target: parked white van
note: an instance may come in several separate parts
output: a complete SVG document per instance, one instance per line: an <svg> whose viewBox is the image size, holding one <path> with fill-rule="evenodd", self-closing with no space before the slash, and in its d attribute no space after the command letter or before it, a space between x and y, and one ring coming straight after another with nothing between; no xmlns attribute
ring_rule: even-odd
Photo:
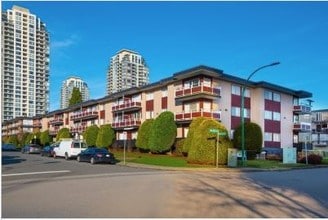
<svg viewBox="0 0 328 220"><path fill-rule="evenodd" d="M62 141L61 139L59 146L54 148L53 158L60 157L65 157L66 161L67 160L71 158L77 157L77 156L79 153L87 148L87 144L85 142L74 139L63 139Z"/></svg>

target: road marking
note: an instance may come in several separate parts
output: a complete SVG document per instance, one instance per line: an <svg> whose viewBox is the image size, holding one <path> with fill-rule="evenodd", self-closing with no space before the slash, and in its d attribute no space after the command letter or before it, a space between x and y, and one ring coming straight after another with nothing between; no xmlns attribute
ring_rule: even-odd
<svg viewBox="0 0 328 220"><path fill-rule="evenodd" d="M58 171L51 171L37 172L21 173L5 174L2 175L2 177L15 176L30 175L48 174L57 173L63 173L72 172L69 170L62 170Z"/></svg>

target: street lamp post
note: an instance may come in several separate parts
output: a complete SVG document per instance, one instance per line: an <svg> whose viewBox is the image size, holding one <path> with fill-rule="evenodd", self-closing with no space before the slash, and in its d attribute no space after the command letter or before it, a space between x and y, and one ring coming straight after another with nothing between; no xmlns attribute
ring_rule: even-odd
<svg viewBox="0 0 328 220"><path fill-rule="evenodd" d="M246 165L245 164L245 129L244 120L245 122L244 115L244 102L245 90L245 86L242 86L241 97L241 126L242 124L241 131L241 136L242 160L242 166ZM246 83L248 83L251 77L257 72L262 69L273 66L278 65L281 63L279 62L273 62L275 63L268 64L260 67L253 71L249 76L246 81Z"/></svg>

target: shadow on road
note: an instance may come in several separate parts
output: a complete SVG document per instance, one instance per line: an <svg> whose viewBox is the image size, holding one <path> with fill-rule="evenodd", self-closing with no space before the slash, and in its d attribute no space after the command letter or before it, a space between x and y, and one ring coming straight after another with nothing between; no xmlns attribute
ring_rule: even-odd
<svg viewBox="0 0 328 220"><path fill-rule="evenodd" d="M174 204L183 207L189 211L181 214L185 217L206 217L227 218L231 217L253 218L253 217L260 218L307 218L305 217L318 218L327 217L327 208L322 204L304 192L295 190L291 187L289 188L267 185L255 179L252 179L247 176L242 174L230 175L226 176L222 175L213 175L201 174L196 178L180 180L179 186L183 186L178 190L180 193L179 198L189 198L184 204Z"/></svg>
<svg viewBox="0 0 328 220"><path fill-rule="evenodd" d="M26 159L23 159L18 156L13 156L3 155L2 158L2 165L14 164L24 162L22 161L26 161Z"/></svg>

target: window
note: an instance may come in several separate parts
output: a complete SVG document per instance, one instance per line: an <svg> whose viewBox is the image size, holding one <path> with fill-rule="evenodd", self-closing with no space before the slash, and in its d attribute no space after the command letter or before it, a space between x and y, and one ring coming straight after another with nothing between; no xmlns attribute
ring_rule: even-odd
<svg viewBox="0 0 328 220"><path fill-rule="evenodd" d="M196 79L192 80L192 87L196 87L200 85L199 79Z"/></svg>
<svg viewBox="0 0 328 220"><path fill-rule="evenodd" d="M231 110L231 115L236 117L240 117L240 108L238 107L232 107Z"/></svg>
<svg viewBox="0 0 328 220"><path fill-rule="evenodd" d="M146 100L153 100L153 93L147 93L146 96Z"/></svg>
<svg viewBox="0 0 328 220"><path fill-rule="evenodd" d="M232 94L237 95L241 95L241 91L240 86L232 85Z"/></svg>
<svg viewBox="0 0 328 220"><path fill-rule="evenodd" d="M270 111L265 111L265 119L270 120L272 120L272 112Z"/></svg>
<svg viewBox="0 0 328 220"><path fill-rule="evenodd" d="M280 102L281 98L280 94L276 93L273 93L273 100L277 102Z"/></svg>
<svg viewBox="0 0 328 220"><path fill-rule="evenodd" d="M250 118L250 110L246 108L244 108L244 117L246 118Z"/></svg>
<svg viewBox="0 0 328 220"><path fill-rule="evenodd" d="M250 97L250 90L247 88L245 88L244 97Z"/></svg>
<svg viewBox="0 0 328 220"><path fill-rule="evenodd" d="M267 100L272 100L272 92L270 91L265 90L264 93L264 98Z"/></svg>
<svg viewBox="0 0 328 220"><path fill-rule="evenodd" d="M163 88L162 91L162 97L167 97L168 93L167 88Z"/></svg>
<svg viewBox="0 0 328 220"><path fill-rule="evenodd" d="M281 114L278 112L273 112L273 120L278 121L280 121L281 117Z"/></svg>
<svg viewBox="0 0 328 220"><path fill-rule="evenodd" d="M273 133L273 141L276 142L280 142L280 134L276 133Z"/></svg>
<svg viewBox="0 0 328 220"><path fill-rule="evenodd" d="M154 112L152 111L147 111L146 114L146 119L152 119L154 115Z"/></svg>
<svg viewBox="0 0 328 220"><path fill-rule="evenodd" d="M206 78L205 76L203 83L204 86L209 87L211 86L211 79L210 78Z"/></svg>
<svg viewBox="0 0 328 220"><path fill-rule="evenodd" d="M264 141L272 141L272 133L266 132L265 131L264 137Z"/></svg>

